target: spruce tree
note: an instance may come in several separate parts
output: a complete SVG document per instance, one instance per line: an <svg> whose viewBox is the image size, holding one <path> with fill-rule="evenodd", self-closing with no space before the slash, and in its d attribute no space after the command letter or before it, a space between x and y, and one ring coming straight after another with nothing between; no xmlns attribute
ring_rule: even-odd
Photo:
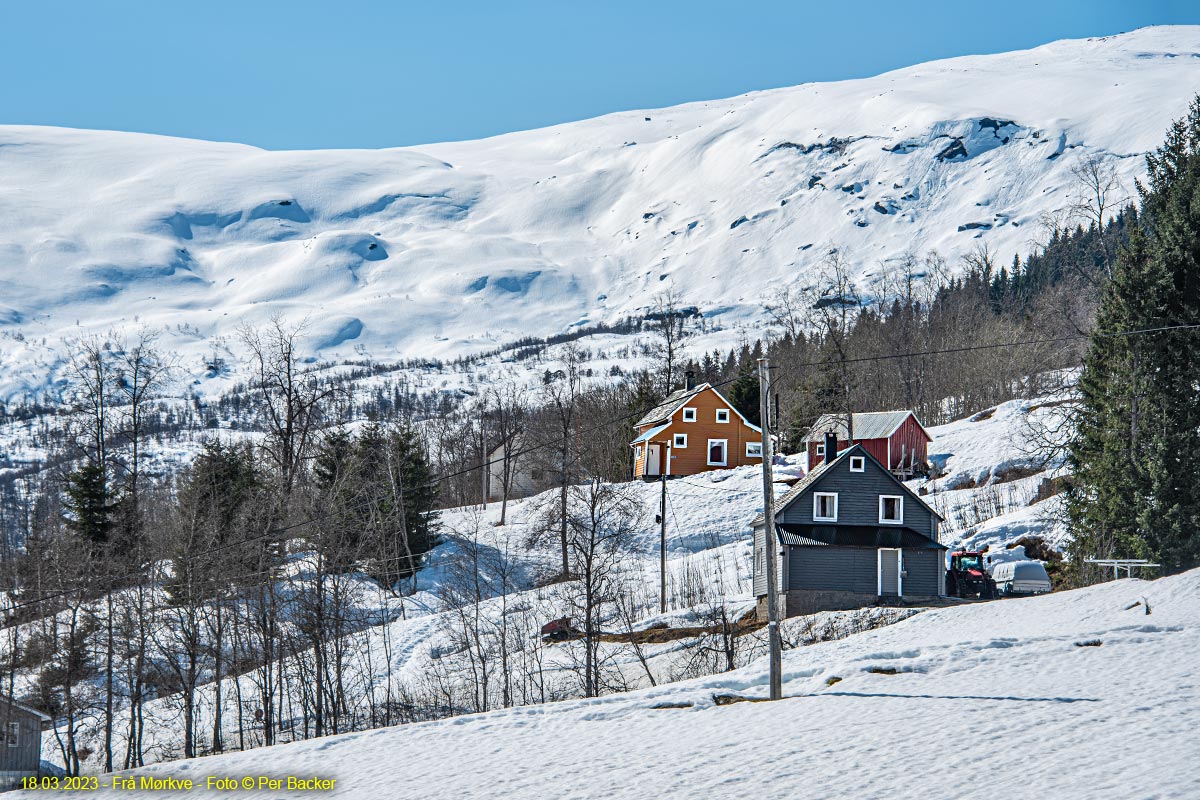
<svg viewBox="0 0 1200 800"><path fill-rule="evenodd" d="M68 526L91 546L95 552L108 545L113 531L116 500L111 490L106 471L101 465L88 463L68 475L64 506L68 515Z"/></svg>
<svg viewBox="0 0 1200 800"><path fill-rule="evenodd" d="M1185 118L1174 123L1163 146L1147 157L1148 183L1139 187L1142 211L1115 263L1112 278L1098 313L1079 385L1081 402L1070 460L1076 476L1067 502L1074 535L1072 554L1078 566L1087 557L1149 557L1160 561L1169 573L1200 564L1200 393L1197 349L1200 345L1200 331L1172 327L1200 324L1200 101L1197 97Z"/></svg>
<svg viewBox="0 0 1200 800"><path fill-rule="evenodd" d="M752 424L761 425L760 393L759 382L757 375L747 369L730 385L729 396L730 403Z"/></svg>

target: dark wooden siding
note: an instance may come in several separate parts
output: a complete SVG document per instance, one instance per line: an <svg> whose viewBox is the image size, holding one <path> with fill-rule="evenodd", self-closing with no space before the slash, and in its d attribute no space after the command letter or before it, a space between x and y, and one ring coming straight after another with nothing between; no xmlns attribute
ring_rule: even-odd
<svg viewBox="0 0 1200 800"><path fill-rule="evenodd" d="M813 505L812 496L814 492L833 492L839 495L837 525L878 525L878 507L880 495L904 495L904 526L928 535L933 531L932 515L922 502L906 494L890 474L868 459L863 473L850 473L848 457L833 467L831 472L821 476L779 515L778 521L795 524L813 524L812 513Z"/></svg>
<svg viewBox="0 0 1200 800"><path fill-rule="evenodd" d="M844 591L872 594L877 593L877 551L873 548L863 548L824 546L801 546L789 548L789 576L788 588L794 590L817 590Z"/></svg>
<svg viewBox="0 0 1200 800"><path fill-rule="evenodd" d="M0 772L26 772L33 774L37 772L40 765L41 731L41 722L39 718L20 709L8 705L0 699L0 728L5 734L4 741L0 742ZM17 747L9 747L8 732L10 723L17 723L20 727Z"/></svg>
<svg viewBox="0 0 1200 800"><path fill-rule="evenodd" d="M766 580L764 572L765 566L765 553L763 547L763 543L765 532L765 526L754 527L754 576L753 583L755 597L761 597L766 595Z"/></svg>
<svg viewBox="0 0 1200 800"><path fill-rule="evenodd" d="M905 573L903 580L903 594L914 596L937 596L941 593L940 589L939 574L941 570L941 551L907 549L903 550L903 562Z"/></svg>

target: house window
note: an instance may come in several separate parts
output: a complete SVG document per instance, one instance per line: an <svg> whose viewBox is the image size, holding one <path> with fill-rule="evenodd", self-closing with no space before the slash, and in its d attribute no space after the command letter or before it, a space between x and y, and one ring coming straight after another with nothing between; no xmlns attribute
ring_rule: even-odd
<svg viewBox="0 0 1200 800"><path fill-rule="evenodd" d="M879 522L882 524L886 523L891 524L903 524L903 496L893 496L881 495L879 498Z"/></svg>
<svg viewBox="0 0 1200 800"><path fill-rule="evenodd" d="M824 444L817 444L815 450L816 454L823 456L824 454Z"/></svg>
<svg viewBox="0 0 1200 800"><path fill-rule="evenodd" d="M718 409L716 412L716 423L728 423L730 419L730 411L727 409Z"/></svg>
<svg viewBox="0 0 1200 800"><path fill-rule="evenodd" d="M686 449L687 445L687 434L675 433L673 439L673 448Z"/></svg>
<svg viewBox="0 0 1200 800"><path fill-rule="evenodd" d="M838 500L838 495L835 493L814 493L813 516L814 521L837 522Z"/></svg>
<svg viewBox="0 0 1200 800"><path fill-rule="evenodd" d="M853 456L849 458L850 466L850 472L863 473L865 470L865 457L861 456Z"/></svg>
<svg viewBox="0 0 1200 800"><path fill-rule="evenodd" d="M7 746L10 748L15 748L19 746L19 742L20 722L9 722L7 725Z"/></svg>
<svg viewBox="0 0 1200 800"><path fill-rule="evenodd" d="M713 466L727 466L727 439L708 439L708 457L707 464Z"/></svg>
<svg viewBox="0 0 1200 800"><path fill-rule="evenodd" d="M683 410L683 416L682 418L684 422L695 422L697 419L697 409L693 407L685 407Z"/></svg>
<svg viewBox="0 0 1200 800"><path fill-rule="evenodd" d="M755 442L751 441L746 443L746 448L745 453L747 457L754 458L762 458L762 446L761 442Z"/></svg>

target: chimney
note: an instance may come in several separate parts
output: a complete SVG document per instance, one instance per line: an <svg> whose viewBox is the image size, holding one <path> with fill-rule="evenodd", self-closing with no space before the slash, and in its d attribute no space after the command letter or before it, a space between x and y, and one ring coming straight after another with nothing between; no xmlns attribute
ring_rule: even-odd
<svg viewBox="0 0 1200 800"><path fill-rule="evenodd" d="M824 452L824 463L830 463L837 455L837 437L835 431L828 431L825 433Z"/></svg>
<svg viewBox="0 0 1200 800"><path fill-rule="evenodd" d="M695 388L695 373L692 369L685 372L685 384L684 389L689 390Z"/></svg>

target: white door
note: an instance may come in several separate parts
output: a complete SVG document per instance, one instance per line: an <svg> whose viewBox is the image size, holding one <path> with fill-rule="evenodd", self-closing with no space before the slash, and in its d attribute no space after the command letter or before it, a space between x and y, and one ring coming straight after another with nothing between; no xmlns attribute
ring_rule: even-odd
<svg viewBox="0 0 1200 800"><path fill-rule="evenodd" d="M901 549L878 549L878 587L880 596L901 596L902 591L901 578Z"/></svg>
<svg viewBox="0 0 1200 800"><path fill-rule="evenodd" d="M644 475L649 476L660 476L660 444L648 444L646 450L646 458L644 471Z"/></svg>

